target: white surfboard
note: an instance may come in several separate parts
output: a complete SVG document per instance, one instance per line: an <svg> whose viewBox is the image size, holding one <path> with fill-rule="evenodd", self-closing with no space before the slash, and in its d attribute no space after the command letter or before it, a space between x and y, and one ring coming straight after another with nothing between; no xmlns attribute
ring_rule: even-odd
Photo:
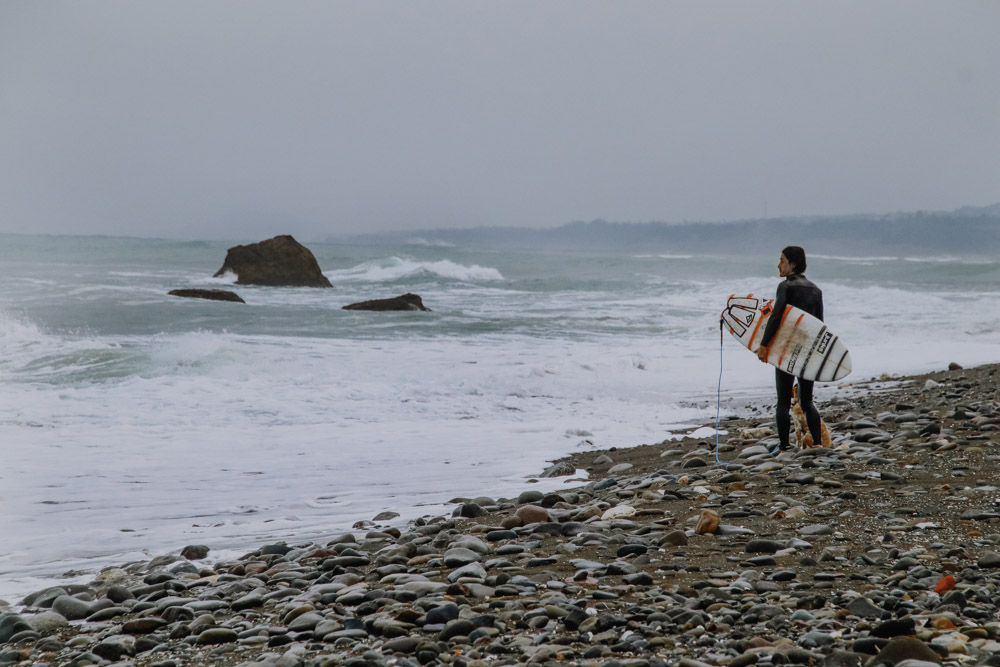
<svg viewBox="0 0 1000 667"><path fill-rule="evenodd" d="M836 381L848 375L852 369L850 353L838 336L830 331L822 321L796 307L787 306L783 314L773 314L773 301L749 294L745 296L731 295L721 316L733 336L745 347L756 354L760 346L760 342L770 317L779 316L783 319L769 347L768 363L782 370L805 380L824 382Z"/></svg>

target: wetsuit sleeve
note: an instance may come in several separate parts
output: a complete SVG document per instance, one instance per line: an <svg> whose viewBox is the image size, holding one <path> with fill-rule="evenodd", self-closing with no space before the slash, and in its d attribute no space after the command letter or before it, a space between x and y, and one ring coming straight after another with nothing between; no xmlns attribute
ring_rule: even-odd
<svg viewBox="0 0 1000 667"><path fill-rule="evenodd" d="M761 342L761 347L767 347L770 343L781 323L781 317L787 305L787 294L788 290L787 281L782 281L778 286L774 303L772 314L769 318L762 337Z"/></svg>

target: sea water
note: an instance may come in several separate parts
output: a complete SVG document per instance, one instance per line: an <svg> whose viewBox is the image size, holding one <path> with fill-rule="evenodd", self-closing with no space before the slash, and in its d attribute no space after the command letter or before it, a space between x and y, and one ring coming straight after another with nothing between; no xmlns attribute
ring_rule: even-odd
<svg viewBox="0 0 1000 667"><path fill-rule="evenodd" d="M386 511L400 514L398 521L449 513L453 498L514 496L527 488L558 489L584 477L537 479L549 461L570 453L656 442L695 432L711 441L716 414L740 414L771 399L774 372L720 331L719 315L730 293L774 294L777 257L496 250L438 245L367 246L309 243L333 289L234 286L234 275L213 278L231 243L92 237L0 235L0 597L10 600L58 581L88 580L104 567L174 552L189 544L208 544L214 558L237 557L264 543L321 541ZM827 322L850 346L855 372L838 386L874 377L941 369L953 361L969 365L1000 360L1000 262L973 258L829 257L811 256L808 275L824 289ZM409 292L419 294L432 312L344 312L343 304ZM171 288L232 288L247 304L168 297ZM836 385L818 385L819 401L845 390Z"/></svg>

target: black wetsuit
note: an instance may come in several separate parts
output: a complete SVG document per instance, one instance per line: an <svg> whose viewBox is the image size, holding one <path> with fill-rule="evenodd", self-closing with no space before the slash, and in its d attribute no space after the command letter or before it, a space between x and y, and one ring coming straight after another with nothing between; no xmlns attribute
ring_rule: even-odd
<svg viewBox="0 0 1000 667"><path fill-rule="evenodd" d="M784 312L786 305L795 306L823 321L823 306L822 291L802 274L792 274L779 284L774 303L774 316L769 319L761 341L762 347L769 345L781 322L780 314ZM791 424L789 412L791 406L793 385L796 377L776 368L776 385L777 393L776 420L781 449L788 449ZM810 432L817 447L821 442L821 418L813 400L813 382L800 379L798 381L799 386L798 399L806 417Z"/></svg>

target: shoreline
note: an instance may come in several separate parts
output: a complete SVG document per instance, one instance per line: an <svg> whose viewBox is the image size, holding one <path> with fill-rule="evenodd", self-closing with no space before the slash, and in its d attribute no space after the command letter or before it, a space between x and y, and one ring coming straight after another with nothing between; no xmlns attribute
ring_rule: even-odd
<svg viewBox="0 0 1000 667"><path fill-rule="evenodd" d="M362 537L346 532L323 544L265 545L241 558L208 565L197 551L106 569L90 584L37 595L18 613L0 611L0 665L7 656L65 665L83 655L140 666L266 664L294 654L301 664L405 664L513 664L522 659L601 665L611 659L639 664L734 665L815 661L842 654L843 664L861 664L889 645L911 658L971 664L1000 649L1000 552L1000 491L990 483L1000 472L998 364L854 383L819 407L835 439L833 448L772 455L760 427L771 415L724 418L717 464L713 440L685 438L655 444L575 453L557 460L588 472L590 479L552 493L527 490L517 499L464 499L453 516L415 520L403 527L372 527Z"/></svg>

